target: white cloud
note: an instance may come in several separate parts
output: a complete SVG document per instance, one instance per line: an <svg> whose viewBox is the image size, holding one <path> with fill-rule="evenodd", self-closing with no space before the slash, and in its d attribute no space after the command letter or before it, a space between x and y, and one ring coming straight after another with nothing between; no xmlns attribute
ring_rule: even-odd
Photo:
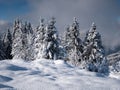
<svg viewBox="0 0 120 90"><path fill-rule="evenodd" d="M1 20L0 21L0 25L4 25L8 23L7 21Z"/></svg>
<svg viewBox="0 0 120 90"><path fill-rule="evenodd" d="M11 29L12 25L11 23L4 20L0 20L0 33L3 33L9 29Z"/></svg>

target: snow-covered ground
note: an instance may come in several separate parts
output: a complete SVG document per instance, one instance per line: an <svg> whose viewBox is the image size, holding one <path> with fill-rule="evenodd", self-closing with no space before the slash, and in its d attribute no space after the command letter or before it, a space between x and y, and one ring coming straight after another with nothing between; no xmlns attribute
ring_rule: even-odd
<svg viewBox="0 0 120 90"><path fill-rule="evenodd" d="M120 51L117 52L112 54L111 54L107 56L107 60L109 60L110 65L114 64L115 62L120 61Z"/></svg>
<svg viewBox="0 0 120 90"><path fill-rule="evenodd" d="M48 60L38 60L31 62L25 62L21 60L11 60L13 61L3 60L5 61L0 61L0 90L120 90L120 78L116 78L115 74L110 74L110 76L105 76L101 74L96 73L83 70L79 69L81 68L72 67L61 60L54 61ZM120 73L119 75L116 76L120 76Z"/></svg>

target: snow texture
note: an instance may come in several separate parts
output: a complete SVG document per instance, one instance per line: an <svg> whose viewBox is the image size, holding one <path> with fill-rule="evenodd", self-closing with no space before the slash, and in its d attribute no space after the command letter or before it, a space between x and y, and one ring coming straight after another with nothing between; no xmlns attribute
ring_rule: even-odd
<svg viewBox="0 0 120 90"><path fill-rule="evenodd" d="M0 61L0 90L120 90L120 78L117 78L117 76L120 76L120 75L114 75L111 72L110 76L105 76L105 75L93 72L88 72L90 71L83 70L77 67L72 67L62 60L50 60L40 59L42 60L37 60L30 62L25 62L22 60L8 60Z"/></svg>

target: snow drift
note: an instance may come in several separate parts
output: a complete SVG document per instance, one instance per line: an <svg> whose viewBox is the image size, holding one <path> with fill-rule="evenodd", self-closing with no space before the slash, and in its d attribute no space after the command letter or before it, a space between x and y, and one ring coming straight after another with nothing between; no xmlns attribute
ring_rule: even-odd
<svg viewBox="0 0 120 90"><path fill-rule="evenodd" d="M25 62L21 60L8 60L0 61L0 89L3 90L42 90L119 90L120 86L120 79L113 78L108 76L105 76L101 74L93 72L86 71L81 69L77 67L73 67L65 63L64 61L60 60L52 61L54 60L48 60L42 59L44 60L38 60L30 62Z"/></svg>

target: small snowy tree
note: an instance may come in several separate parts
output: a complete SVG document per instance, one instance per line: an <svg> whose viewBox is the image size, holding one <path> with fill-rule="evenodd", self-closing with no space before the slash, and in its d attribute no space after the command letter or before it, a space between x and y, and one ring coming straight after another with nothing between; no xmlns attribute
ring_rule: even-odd
<svg viewBox="0 0 120 90"><path fill-rule="evenodd" d="M6 55L4 51L3 41L0 36L0 60L2 60L6 59Z"/></svg>
<svg viewBox="0 0 120 90"><path fill-rule="evenodd" d="M3 41L4 51L6 55L6 59L12 59L11 50L12 52L12 36L10 30L8 28L8 30L4 37Z"/></svg>
<svg viewBox="0 0 120 90"><path fill-rule="evenodd" d="M58 59L59 53L59 41L57 29L56 30L55 24L56 20L55 22L55 18L52 18L49 23L47 27L46 26L46 30L44 42L44 58L51 59Z"/></svg>
<svg viewBox="0 0 120 90"><path fill-rule="evenodd" d="M34 48L32 47L33 45L33 31L30 23L25 22L24 26L21 21L20 23L19 19L18 21L15 21L14 29L13 36L12 51L13 59L22 59L27 61L30 60L34 60Z"/></svg>
<svg viewBox="0 0 120 90"><path fill-rule="evenodd" d="M80 38L79 25L76 19L77 18L74 18L74 22L73 22L72 26L68 27L65 34L64 46L66 49L67 54L67 58L70 62L71 63L75 65L77 65L81 62L82 58L81 60L81 55L83 51L81 50L83 49L82 42Z"/></svg>
<svg viewBox="0 0 120 90"><path fill-rule="evenodd" d="M21 49L22 53L22 59L27 60L25 61L34 60L34 50L32 46L33 44L33 39L32 35L33 37L33 32L32 28L31 23L27 23L26 21L22 28L22 51Z"/></svg>
<svg viewBox="0 0 120 90"><path fill-rule="evenodd" d="M34 44L35 50L35 55L36 53L35 58L36 59L38 59L43 58L44 54L43 56L43 48L44 50L43 44L44 42L43 41L45 37L45 28L44 19L41 19L40 25L37 27L35 34Z"/></svg>
<svg viewBox="0 0 120 90"><path fill-rule="evenodd" d="M28 32L27 37L27 43L28 41L27 45L28 43L27 54L28 60L34 60L35 59L35 55L34 44L34 33L32 28L31 23L28 23L27 28Z"/></svg>
<svg viewBox="0 0 120 90"><path fill-rule="evenodd" d="M23 52L22 51L23 48L22 43L22 29L21 31L22 27L22 22L21 24L20 20L16 20L14 24L13 32L13 36L12 40L13 40L12 46L12 50L11 54L13 57L13 59L23 59L22 56Z"/></svg>
<svg viewBox="0 0 120 90"><path fill-rule="evenodd" d="M99 33L99 32L96 31L96 26L93 22L91 29L87 32L84 43L85 45L84 47L83 58L85 62L84 65L86 66L84 67L91 71L99 72L103 72L103 73L108 71L108 65L107 61L105 57L105 53L104 49L102 45L101 36Z"/></svg>

